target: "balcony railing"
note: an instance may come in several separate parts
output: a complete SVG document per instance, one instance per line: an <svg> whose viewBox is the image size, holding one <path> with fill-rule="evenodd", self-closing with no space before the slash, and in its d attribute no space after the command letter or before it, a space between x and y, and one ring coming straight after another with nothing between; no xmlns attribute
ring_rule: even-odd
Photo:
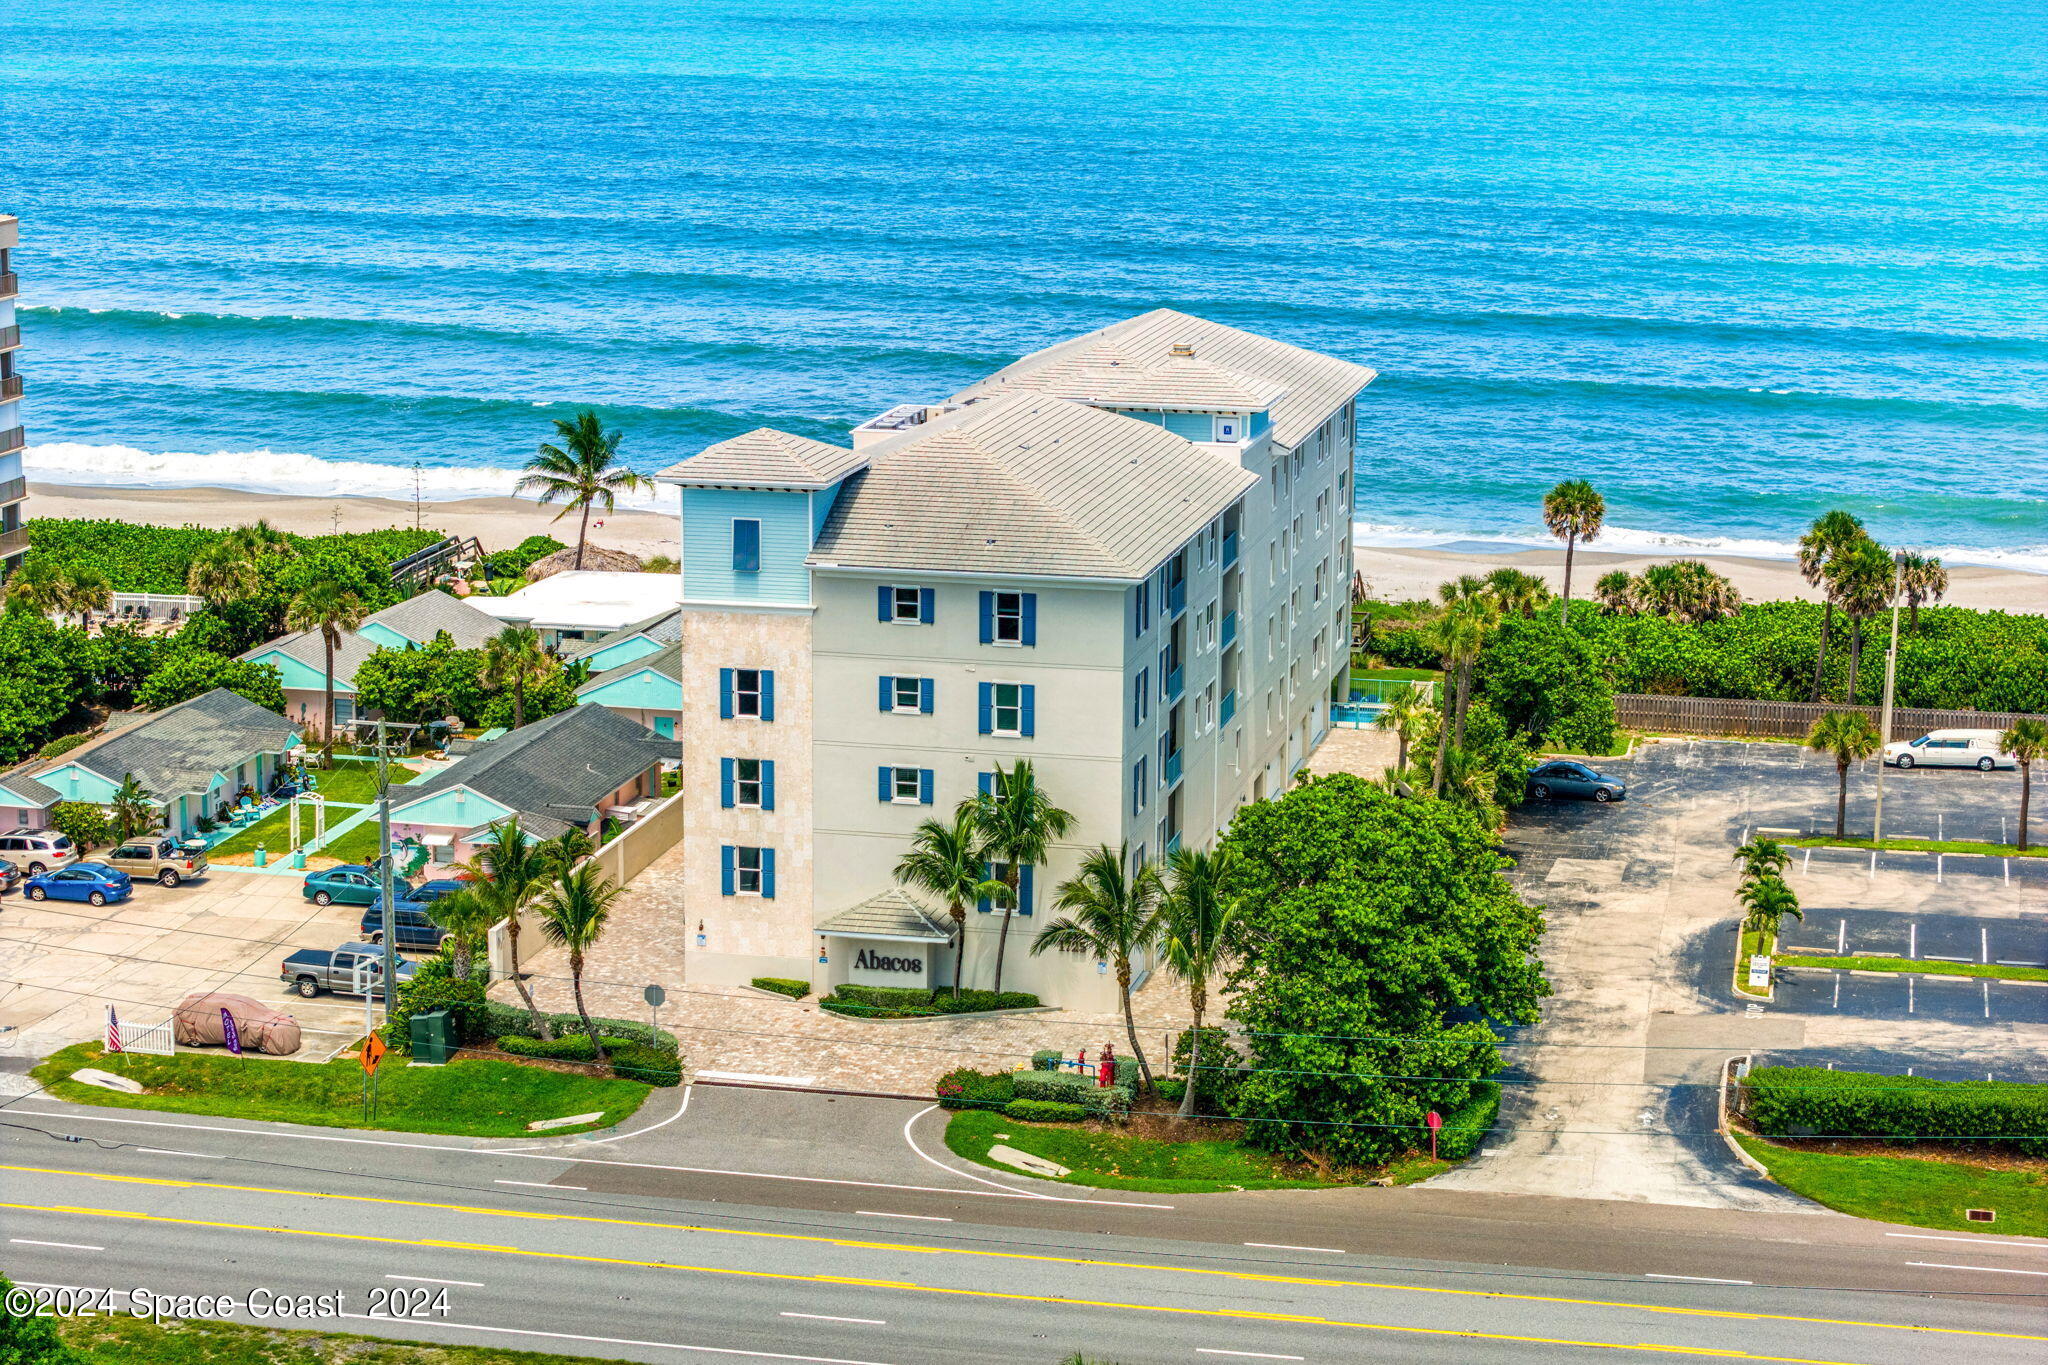
<svg viewBox="0 0 2048 1365"><path fill-rule="evenodd" d="M14 297L18 292L18 276L12 272L0 272L0 298Z"/></svg>
<svg viewBox="0 0 2048 1365"><path fill-rule="evenodd" d="M1183 763L1184 751L1177 750L1167 756L1162 767L1164 785L1170 788L1181 780L1183 773Z"/></svg>
<svg viewBox="0 0 2048 1365"><path fill-rule="evenodd" d="M1167 675L1165 681L1165 699L1170 703L1179 699L1185 692L1185 667L1173 668Z"/></svg>
<svg viewBox="0 0 2048 1365"><path fill-rule="evenodd" d="M0 350L5 350L17 347L21 344L21 332L18 324L0 328Z"/></svg>
<svg viewBox="0 0 2048 1365"><path fill-rule="evenodd" d="M20 501L27 496L27 481L24 476L0 482L0 506Z"/></svg>
<svg viewBox="0 0 2048 1365"><path fill-rule="evenodd" d="M1224 534L1223 541L1223 566L1226 570L1237 563L1239 552L1239 536L1235 531Z"/></svg>
<svg viewBox="0 0 2048 1365"><path fill-rule="evenodd" d="M1187 603L1187 595L1186 580L1169 585L1167 596L1167 607L1169 615L1177 616L1185 611Z"/></svg>
<svg viewBox="0 0 2048 1365"><path fill-rule="evenodd" d="M1165 850L1168 856L1178 852L1182 846L1182 836L1179 832L1168 837Z"/></svg>
<svg viewBox="0 0 2048 1365"><path fill-rule="evenodd" d="M0 455L11 453L25 447L25 428L21 426L0 431Z"/></svg>
<svg viewBox="0 0 2048 1365"><path fill-rule="evenodd" d="M1227 726L1233 720L1237 705L1237 691L1233 688L1223 694L1220 705L1220 725Z"/></svg>
<svg viewBox="0 0 2048 1365"><path fill-rule="evenodd" d="M0 558L7 558L26 551L29 546L28 532L24 527L0 533Z"/></svg>
<svg viewBox="0 0 2048 1365"><path fill-rule="evenodd" d="M0 378L0 400L12 399L20 397L23 391L23 384L22 377L17 375Z"/></svg>
<svg viewBox="0 0 2048 1365"><path fill-rule="evenodd" d="M1224 614L1221 630L1221 641L1222 647L1227 648L1236 641L1238 630L1238 614L1235 610Z"/></svg>

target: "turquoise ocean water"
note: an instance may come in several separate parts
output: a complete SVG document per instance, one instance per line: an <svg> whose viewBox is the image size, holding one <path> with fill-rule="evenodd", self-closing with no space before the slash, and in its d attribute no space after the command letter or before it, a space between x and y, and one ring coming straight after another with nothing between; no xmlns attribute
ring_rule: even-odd
<svg viewBox="0 0 2048 1365"><path fill-rule="evenodd" d="M1162 304L1360 359L1383 372L1361 406L1360 534L1385 541L1539 536L1534 504L1559 477L1591 477L1608 495L1613 542L1782 548L1819 509L1849 506L1889 539L2048 569L2048 8L2012 0L1418 5L1317 0L1082 5L1035 0L436 3L14 1L0 10L0 207L21 214L31 475L69 480L409 494L416 459L430 497L502 490L555 416L598 404L646 469L763 422L828 439L891 403L940 397L1027 349Z"/></svg>

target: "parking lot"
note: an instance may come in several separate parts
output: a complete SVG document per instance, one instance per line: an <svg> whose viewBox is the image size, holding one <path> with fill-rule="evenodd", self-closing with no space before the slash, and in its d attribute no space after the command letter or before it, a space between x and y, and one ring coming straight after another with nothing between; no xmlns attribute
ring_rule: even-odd
<svg viewBox="0 0 2048 1365"><path fill-rule="evenodd" d="M0 900L0 1029L0 1045L9 1054L38 1055L68 1044L101 1036L110 1003L130 1028L163 1021L180 998L197 991L228 991L277 1005L300 1020L303 1036L302 1058L323 1061L360 1036L361 1001L332 995L304 1001L277 979L280 960L300 948L333 947L354 937L361 909L339 906L320 909L302 899L297 878L260 875L215 867L206 878L173 889L137 882L131 901L97 908L81 902L29 902L17 891Z"/></svg>

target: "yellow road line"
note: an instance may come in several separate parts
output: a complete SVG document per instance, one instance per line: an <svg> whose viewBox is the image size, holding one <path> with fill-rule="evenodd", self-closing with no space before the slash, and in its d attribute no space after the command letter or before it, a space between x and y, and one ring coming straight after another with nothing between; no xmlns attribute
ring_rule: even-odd
<svg viewBox="0 0 2048 1365"><path fill-rule="evenodd" d="M872 1250L941 1256L957 1256L1201 1276L1251 1283L1361 1289L1639 1311L1650 1313L1750 1321L1769 1321L2011 1340L2048 1342L2048 1336L1983 1330L1637 1303L1478 1289L1375 1282L1326 1277L1290 1276L1245 1271L958 1247L931 1247L862 1239L626 1219L533 1210L497 1209L437 1202L339 1194L168 1178L157 1178L0 1164L0 1171L74 1177L110 1183L210 1190L444 1211L488 1217L547 1222L563 1222L826 1245L858 1250Z"/></svg>
<svg viewBox="0 0 2048 1365"><path fill-rule="evenodd" d="M583 1254L504 1248L482 1248L493 1253L565 1262L652 1269L733 1278L884 1289L972 1299L1336 1328L1427 1337L1686 1355L1703 1355L1781 1365L1864 1365L1859 1362L1780 1356L1652 1342L1615 1342L1335 1319L1313 1315L1177 1306L920 1285L916 1283L690 1265ZM429 1240L275 1227L170 1217L125 1210L1 1203L0 1208L247 1233L253 1232L402 1247L442 1248L452 1244Z"/></svg>

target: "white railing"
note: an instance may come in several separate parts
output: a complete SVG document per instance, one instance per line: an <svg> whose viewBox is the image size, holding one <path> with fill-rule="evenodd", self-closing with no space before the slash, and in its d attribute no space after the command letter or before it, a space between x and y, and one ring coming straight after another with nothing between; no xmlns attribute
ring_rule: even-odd
<svg viewBox="0 0 2048 1365"><path fill-rule="evenodd" d="M167 1019L160 1023L144 1026L125 1024L119 1026L119 1051L126 1053L162 1056L175 1056L175 1040L171 1021ZM114 1050L114 1041L111 1035L115 1026L110 1020L106 1045L109 1051Z"/></svg>

